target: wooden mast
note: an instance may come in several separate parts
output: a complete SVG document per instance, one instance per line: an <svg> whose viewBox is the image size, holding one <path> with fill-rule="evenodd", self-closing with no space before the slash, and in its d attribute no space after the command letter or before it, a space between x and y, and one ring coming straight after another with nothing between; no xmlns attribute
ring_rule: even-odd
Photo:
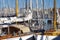
<svg viewBox="0 0 60 40"><path fill-rule="evenodd" d="M16 15L18 18L18 0L16 0Z"/></svg>
<svg viewBox="0 0 60 40"><path fill-rule="evenodd" d="M56 15L57 17L56 10L56 0L54 0L54 7L53 11L54 15L53 14L54 18L53 16L53 23L54 29L56 32L57 26L57 21L56 23L57 20Z"/></svg>
<svg viewBox="0 0 60 40"><path fill-rule="evenodd" d="M16 6L15 9L16 7L15 13L16 11L16 17L18 17L18 0L16 0ZM17 22L16 20L16 24L17 26Z"/></svg>

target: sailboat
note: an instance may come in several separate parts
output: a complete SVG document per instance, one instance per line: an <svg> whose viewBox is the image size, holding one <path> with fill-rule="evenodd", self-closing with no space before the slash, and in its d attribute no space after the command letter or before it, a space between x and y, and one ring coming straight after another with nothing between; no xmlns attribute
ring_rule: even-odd
<svg viewBox="0 0 60 40"><path fill-rule="evenodd" d="M27 15L25 15L25 17L21 18L21 17L18 17L18 0L16 0L16 16L15 17L10 17L8 18L8 17L2 17L2 18L0 18L0 20L2 20L2 21L4 25L0 25L1 27L0 27L0 36L2 36L0 37L0 40L26 40L30 38L33 37L33 34L30 31L29 27L26 27L27 26L21 25L21 24L17 24L17 22L23 22L23 21L27 21L32 19L32 13L30 9L28 10L28 14ZM6 24L10 24L16 22L16 24L12 24L12 25L6 25ZM3 19L3 20L2 19ZM23 30L23 31L22 31Z"/></svg>
<svg viewBox="0 0 60 40"><path fill-rule="evenodd" d="M48 28L49 27L49 25L47 26L47 29L45 30L46 27L45 27L46 25L44 25L42 26L42 29L44 29L44 31L43 30L40 32L39 33L36 33L34 32L32 33L30 32L30 30L28 29L28 27L26 27L24 25L21 25L16 23L16 25L10 25L10 28L8 27L8 34L10 33L9 30L10 29L11 33L13 33L12 35L10 34L10 35L5 35L3 36L1 35L3 37L0 37L1 40L60 40L60 32L57 29L56 27L58 26L56 24L57 21L56 21L56 0L54 0L54 10L53 10L54 15L53 16L54 18L53 18L53 26L54 28L51 29L51 28ZM19 21L20 22L21 21L20 18L18 18L18 14L17 14L18 13L18 8L17 8L18 6L16 6L17 9L16 9L16 15L17 17L14 17L13 18L11 17L12 22L16 22L12 20L13 19L16 20L17 23ZM26 16L23 18L23 21L25 21L31 19L32 17L29 16L32 16L32 13L31 10L28 11L30 14L28 14L28 16ZM43 12L42 13L44 13L44 0L43 0ZM45 22L44 18L45 19L43 14L43 24L45 22L45 24L47 23ZM47 21L50 24L51 20ZM38 6L37 6L37 13L38 13ZM37 2L37 5L38 5L38 0L36 1ZM16 0L18 5L18 0ZM18 32L18 35L15 34ZM13 27L12 30L10 28ZM4 30L3 31L7 32L7 31ZM31 3L31 0L30 0L30 3ZM40 19L38 18L39 21ZM26 32L25 34L24 32ZM39 15L39 14L36 14ZM6 28L3 28L6 29ZM40 22L38 21L38 22ZM17 28L19 28L17 29ZM47 29L49 29L47 30ZM21 31L21 30L23 30ZM26 31L26 30L28 30ZM22 31L24 31L22 32ZM17 20L16 20L17 19ZM39 25L40 26L40 25ZM16 29L16 30L15 29ZM0 30L1 31L1 30ZM18 30L18 31L17 30ZM20 30L20 31L19 31ZM21 33L20 33L21 32ZM28 33L27 33L28 32ZM21 34L22 33L22 34ZM24 33L24 34L23 34ZM34 39L33 39L34 38Z"/></svg>
<svg viewBox="0 0 60 40"><path fill-rule="evenodd" d="M17 16L11 17L6 17L0 18L1 21L2 19L2 23L0 24L4 23L2 24L10 24L16 22L20 22L27 21L32 19L32 13L30 9L29 8L28 12L27 16L26 14L24 18L22 14L22 17L15 17ZM6 13L6 15L7 15L7 14Z"/></svg>

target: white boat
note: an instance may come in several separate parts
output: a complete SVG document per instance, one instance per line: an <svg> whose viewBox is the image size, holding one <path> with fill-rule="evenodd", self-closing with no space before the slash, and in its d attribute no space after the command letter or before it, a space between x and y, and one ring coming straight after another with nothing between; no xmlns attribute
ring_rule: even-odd
<svg viewBox="0 0 60 40"><path fill-rule="evenodd" d="M1 40L22 40L20 39L25 40L60 40L60 36L52 36L40 35L35 36L32 34L30 35L28 35L20 37L9 38L3 39Z"/></svg>
<svg viewBox="0 0 60 40"><path fill-rule="evenodd" d="M50 35L52 36L44 35L35 35L35 36L32 34L30 35L23 36L17 37L11 37L7 38L9 37L0 39L3 40L19 40L23 39L21 40L60 40L60 36L59 35L57 36L58 35L54 36ZM29 9L29 14L22 18L14 17L10 17L10 19L6 18L2 18L4 19L1 18L2 23L4 22L5 23L9 23L18 22L27 21L32 19L32 13ZM33 37L34 36L34 39L29 39ZM23 31L27 30L23 27L25 30ZM45 29L47 28L49 27L45 27ZM17 28L19 28L18 25ZM58 20L60 19L59 17ZM58 22L60 22L59 20ZM5 27L4 25L3 27ZM38 3L38 2L37 1L37 3ZM38 6L37 7L38 9ZM13 30L13 32L14 32L14 31ZM21 39L20 39L20 38L21 38Z"/></svg>
<svg viewBox="0 0 60 40"><path fill-rule="evenodd" d="M22 17L8 17L0 18L1 22L0 24L4 23L3 24L7 23L5 24L10 24L16 22L20 22L27 21L32 19L32 13L30 9L28 15L25 15L27 16L20 18Z"/></svg>

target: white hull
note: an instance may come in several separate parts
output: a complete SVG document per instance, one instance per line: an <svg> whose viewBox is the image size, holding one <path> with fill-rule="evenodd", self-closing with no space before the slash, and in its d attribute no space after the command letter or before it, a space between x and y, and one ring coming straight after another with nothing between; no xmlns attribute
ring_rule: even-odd
<svg viewBox="0 0 60 40"><path fill-rule="evenodd" d="M42 35L44 36L38 35L37 38L37 40L60 40L60 38L57 37L59 36L50 36ZM23 39L21 40L28 40L26 39L30 40L29 38L30 38L34 35L30 35L21 37ZM19 40L20 38L20 37L16 37L14 38L8 38L3 40ZM31 40L34 40L32 38Z"/></svg>
<svg viewBox="0 0 60 40"><path fill-rule="evenodd" d="M57 40L55 38L59 36L50 36L42 35L44 36L38 35L37 38L37 40Z"/></svg>

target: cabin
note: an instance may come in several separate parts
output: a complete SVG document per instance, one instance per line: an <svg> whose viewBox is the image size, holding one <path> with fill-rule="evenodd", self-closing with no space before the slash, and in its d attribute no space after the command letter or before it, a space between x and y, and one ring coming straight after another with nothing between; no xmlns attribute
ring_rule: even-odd
<svg viewBox="0 0 60 40"><path fill-rule="evenodd" d="M11 34L14 35L15 34L16 35L23 34L31 32L30 31L29 27L27 27L23 25L17 25L19 24L15 25L17 24L13 25L7 26L1 28L0 31L0 35L1 33L0 37L2 35L3 36L7 34Z"/></svg>

